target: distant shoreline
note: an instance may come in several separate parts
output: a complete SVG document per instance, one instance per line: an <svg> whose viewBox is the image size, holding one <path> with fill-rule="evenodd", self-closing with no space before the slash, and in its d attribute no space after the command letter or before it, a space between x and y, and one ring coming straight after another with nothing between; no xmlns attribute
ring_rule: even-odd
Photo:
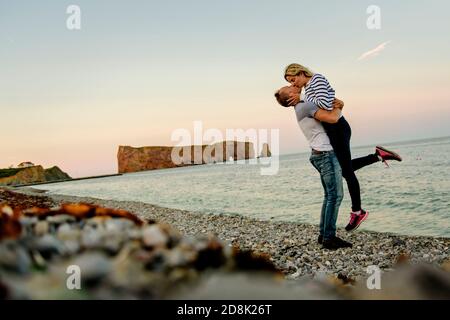
<svg viewBox="0 0 450 320"><path fill-rule="evenodd" d="M108 174L96 176L92 176L76 178L71 179L54 181L48 182L41 182L37 183L27 184L12 186L2 186L5 187L30 187L36 185L55 183L69 182L79 180L83 180L101 178L128 175L143 173L148 172L159 172L167 170L172 170L177 169L199 167L219 165L226 165L235 164L238 162L243 164L252 161L258 161L261 159L271 158L269 157L263 157L259 156L254 158L250 159L228 160L230 161L216 162L206 163L186 165L173 167L143 170L132 172L112 174Z"/></svg>
<svg viewBox="0 0 450 320"><path fill-rule="evenodd" d="M39 185L49 184L66 182L70 182L80 180L84 180L101 178L117 176L121 176L123 174L117 173L119 174L109 174L105 175L93 176L84 177L61 180L57 180L44 182L39 182L27 184L18 185L10 186L9 187L19 188L22 187L27 187Z"/></svg>

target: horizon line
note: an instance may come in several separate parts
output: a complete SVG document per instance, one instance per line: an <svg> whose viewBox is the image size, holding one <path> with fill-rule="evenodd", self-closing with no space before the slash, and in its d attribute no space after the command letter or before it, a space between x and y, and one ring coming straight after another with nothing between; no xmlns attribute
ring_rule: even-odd
<svg viewBox="0 0 450 320"><path fill-rule="evenodd" d="M434 139L441 139L450 138L450 135L447 135L443 136L438 136L425 138L421 138L410 140L399 140L387 142L382 142L378 144L381 144L388 145L404 143L409 142L417 142ZM280 154L280 156L285 155L290 155L301 154L309 152L309 150L307 151ZM361 148L374 146L371 144L364 144L362 145L358 145L351 147L354 148Z"/></svg>

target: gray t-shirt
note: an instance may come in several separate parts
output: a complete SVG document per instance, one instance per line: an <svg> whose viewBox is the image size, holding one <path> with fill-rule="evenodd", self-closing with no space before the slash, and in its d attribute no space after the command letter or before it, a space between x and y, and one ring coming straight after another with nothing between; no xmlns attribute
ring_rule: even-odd
<svg viewBox="0 0 450 320"><path fill-rule="evenodd" d="M333 150L329 138L322 125L320 121L316 120L314 117L315 113L319 110L319 107L313 103L309 102L303 102L305 103L300 103L295 106L295 110L298 123L305 136L308 141L311 148L318 151L329 151Z"/></svg>

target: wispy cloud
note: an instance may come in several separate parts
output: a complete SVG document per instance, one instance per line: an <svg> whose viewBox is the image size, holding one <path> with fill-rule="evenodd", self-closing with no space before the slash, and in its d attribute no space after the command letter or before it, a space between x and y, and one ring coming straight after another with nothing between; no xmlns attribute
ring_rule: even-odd
<svg viewBox="0 0 450 320"><path fill-rule="evenodd" d="M378 56L386 47L392 41L387 41L379 45L375 48L368 51L362 54L357 60L360 61L375 57L376 56Z"/></svg>

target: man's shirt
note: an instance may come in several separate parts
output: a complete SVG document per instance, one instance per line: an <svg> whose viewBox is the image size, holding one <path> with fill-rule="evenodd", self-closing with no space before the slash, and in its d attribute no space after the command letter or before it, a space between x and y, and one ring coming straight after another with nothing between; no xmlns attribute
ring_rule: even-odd
<svg viewBox="0 0 450 320"><path fill-rule="evenodd" d="M322 123L314 118L315 113L319 110L319 107L313 103L309 102L300 103L295 106L295 110L298 123L309 144L312 149L319 151L329 151L333 150L329 138L322 125Z"/></svg>

